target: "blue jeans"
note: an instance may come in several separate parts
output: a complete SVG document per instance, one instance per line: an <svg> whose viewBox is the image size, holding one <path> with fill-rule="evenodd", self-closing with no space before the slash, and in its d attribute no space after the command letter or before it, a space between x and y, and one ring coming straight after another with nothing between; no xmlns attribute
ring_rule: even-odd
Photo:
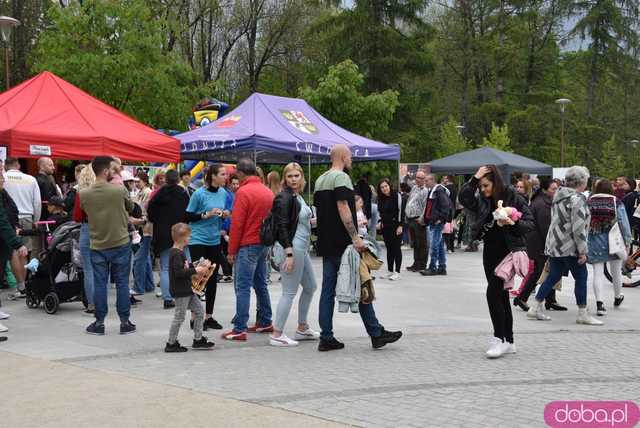
<svg viewBox="0 0 640 428"><path fill-rule="evenodd" d="M321 330L321 338L325 339L329 339L333 337L333 316L335 303L336 285L341 262L341 256L325 256L323 259L323 274L322 287L319 305L319 323ZM368 334L372 337L381 336L382 328L377 319L374 309L373 304L359 304L359 313Z"/></svg>
<svg viewBox="0 0 640 428"><path fill-rule="evenodd" d="M431 244L430 253L430 261L429 270L434 271L440 269L446 269L446 256L445 243L443 237L443 229L444 225L443 222L438 224L432 225L429 228L430 246Z"/></svg>
<svg viewBox="0 0 640 428"><path fill-rule="evenodd" d="M249 319L250 301L250 293L252 286L256 294L259 317L257 321L257 325L262 326L268 326L272 324L272 313L269 292L267 286L266 267L268 247L260 245L251 245L240 248L236 257L235 266L235 270L234 285L236 297L236 313L232 321L234 325L234 332L243 332L247 330L247 324Z"/></svg>
<svg viewBox="0 0 640 428"><path fill-rule="evenodd" d="M562 277L565 272L570 271L575 281L574 294L575 292L576 302L578 306L586 306L587 302L587 282L588 272L586 264L578 264L577 257L549 257L549 273L546 279L540 286L536 296L536 301L543 301L551 291L553 287Z"/></svg>
<svg viewBox="0 0 640 428"><path fill-rule="evenodd" d="M131 263L131 244L127 244L122 246L105 250L91 250L91 262L93 266L94 280L94 298L96 307L95 316L98 323L103 323L108 311L107 286L110 271L112 274L111 278L115 281L117 298L116 305L118 314L122 323L128 321L130 314L130 305L129 282Z"/></svg>
<svg viewBox="0 0 640 428"><path fill-rule="evenodd" d="M82 264L84 279L84 291L87 302L90 306L94 304L94 279L93 266L91 260L91 256L89 232L88 223L82 223L81 225L79 242L80 246L80 251L82 259Z"/></svg>
<svg viewBox="0 0 640 428"><path fill-rule="evenodd" d="M150 236L143 236L139 248L134 255L133 267L134 285L134 291L140 294L145 292L154 291L155 287L153 276L153 271L150 254L150 249L152 237Z"/></svg>

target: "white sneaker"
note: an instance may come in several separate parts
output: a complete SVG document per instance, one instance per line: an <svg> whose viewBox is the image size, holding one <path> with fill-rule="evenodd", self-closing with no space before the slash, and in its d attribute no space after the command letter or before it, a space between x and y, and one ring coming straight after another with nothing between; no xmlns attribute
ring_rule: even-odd
<svg viewBox="0 0 640 428"><path fill-rule="evenodd" d="M528 312L527 313L527 318L532 319L544 321L550 321L551 317L547 316L544 312L544 307L542 302L538 302L535 306L530 307Z"/></svg>
<svg viewBox="0 0 640 428"><path fill-rule="evenodd" d="M8 295L8 299L12 301L14 301L20 298L25 298L26 296L26 292L23 290L17 290L13 293Z"/></svg>
<svg viewBox="0 0 640 428"><path fill-rule="evenodd" d="M490 341L490 345L486 353L487 358L493 359L498 358L506 353L507 349L506 343L501 340L497 338L493 337Z"/></svg>
<svg viewBox="0 0 640 428"><path fill-rule="evenodd" d="M591 325L595 325L599 326L604 324L603 322L596 319L590 316L590 315L586 308L579 308L578 312L578 316L576 320L577 325L578 324Z"/></svg>
<svg viewBox="0 0 640 428"><path fill-rule="evenodd" d="M400 274L396 272L391 275L390 275L388 279L391 281L396 281L400 279Z"/></svg>
<svg viewBox="0 0 640 428"><path fill-rule="evenodd" d="M7 327L0 323L0 333L7 332L9 329Z"/></svg>
<svg viewBox="0 0 640 428"><path fill-rule="evenodd" d="M270 336L270 344L271 346L280 347L290 347L297 346L299 343L296 341L289 338L283 333L278 337L276 337Z"/></svg>
<svg viewBox="0 0 640 428"><path fill-rule="evenodd" d="M5 313L2 311L0 311L0 320L10 319L10 315L6 313Z"/></svg>
<svg viewBox="0 0 640 428"><path fill-rule="evenodd" d="M295 333L295 340L299 341L308 340L315 340L319 339L320 335L320 333L313 330L309 328L307 328L307 329L303 331L298 331L298 329Z"/></svg>
<svg viewBox="0 0 640 428"><path fill-rule="evenodd" d="M507 342L505 342L506 347L505 354L515 354L516 352L516 348L515 344Z"/></svg>
<svg viewBox="0 0 640 428"><path fill-rule="evenodd" d="M156 292L155 296L158 298L161 298L162 296L162 291L157 291L159 292Z"/></svg>

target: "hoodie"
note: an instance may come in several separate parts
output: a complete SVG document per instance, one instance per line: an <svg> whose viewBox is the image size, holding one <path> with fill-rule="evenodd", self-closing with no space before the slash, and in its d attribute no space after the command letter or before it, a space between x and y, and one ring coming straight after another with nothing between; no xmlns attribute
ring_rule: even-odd
<svg viewBox="0 0 640 428"><path fill-rule="evenodd" d="M545 254L551 257L577 257L581 255L587 255L588 237L590 218L590 213L584 195L578 193L575 189L566 187L561 187L556 194L553 201L551 211L551 220L546 240L545 250Z"/></svg>

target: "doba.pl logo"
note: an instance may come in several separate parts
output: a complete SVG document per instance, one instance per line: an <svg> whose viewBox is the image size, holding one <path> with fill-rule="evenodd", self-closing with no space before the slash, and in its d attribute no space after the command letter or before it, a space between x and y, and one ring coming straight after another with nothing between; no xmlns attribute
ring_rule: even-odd
<svg viewBox="0 0 640 428"><path fill-rule="evenodd" d="M640 419L640 409L637 404L632 401L555 401L550 403L545 407L544 418L547 425L553 428L594 428L598 427L625 428L631 428L635 426Z"/></svg>

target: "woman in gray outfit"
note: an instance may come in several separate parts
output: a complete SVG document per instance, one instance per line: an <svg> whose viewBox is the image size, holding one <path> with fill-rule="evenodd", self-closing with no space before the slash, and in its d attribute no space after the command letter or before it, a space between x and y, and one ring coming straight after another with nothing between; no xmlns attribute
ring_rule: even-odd
<svg viewBox="0 0 640 428"><path fill-rule="evenodd" d="M298 345L298 340L314 340L319 338L319 333L310 329L307 321L309 309L314 293L317 288L309 252L310 248L311 224L312 211L300 194L304 189L305 185L304 174L301 166L296 163L290 163L283 169L284 184L283 189L275 198L272 210L272 214L278 243L275 247L276 261L280 267L280 271L282 278L282 296L277 307L274 330L269 342L273 346L285 347ZM298 327L294 336L295 340L288 337L283 332L294 298L297 293L299 285L302 285L302 293L299 300L298 309Z"/></svg>

